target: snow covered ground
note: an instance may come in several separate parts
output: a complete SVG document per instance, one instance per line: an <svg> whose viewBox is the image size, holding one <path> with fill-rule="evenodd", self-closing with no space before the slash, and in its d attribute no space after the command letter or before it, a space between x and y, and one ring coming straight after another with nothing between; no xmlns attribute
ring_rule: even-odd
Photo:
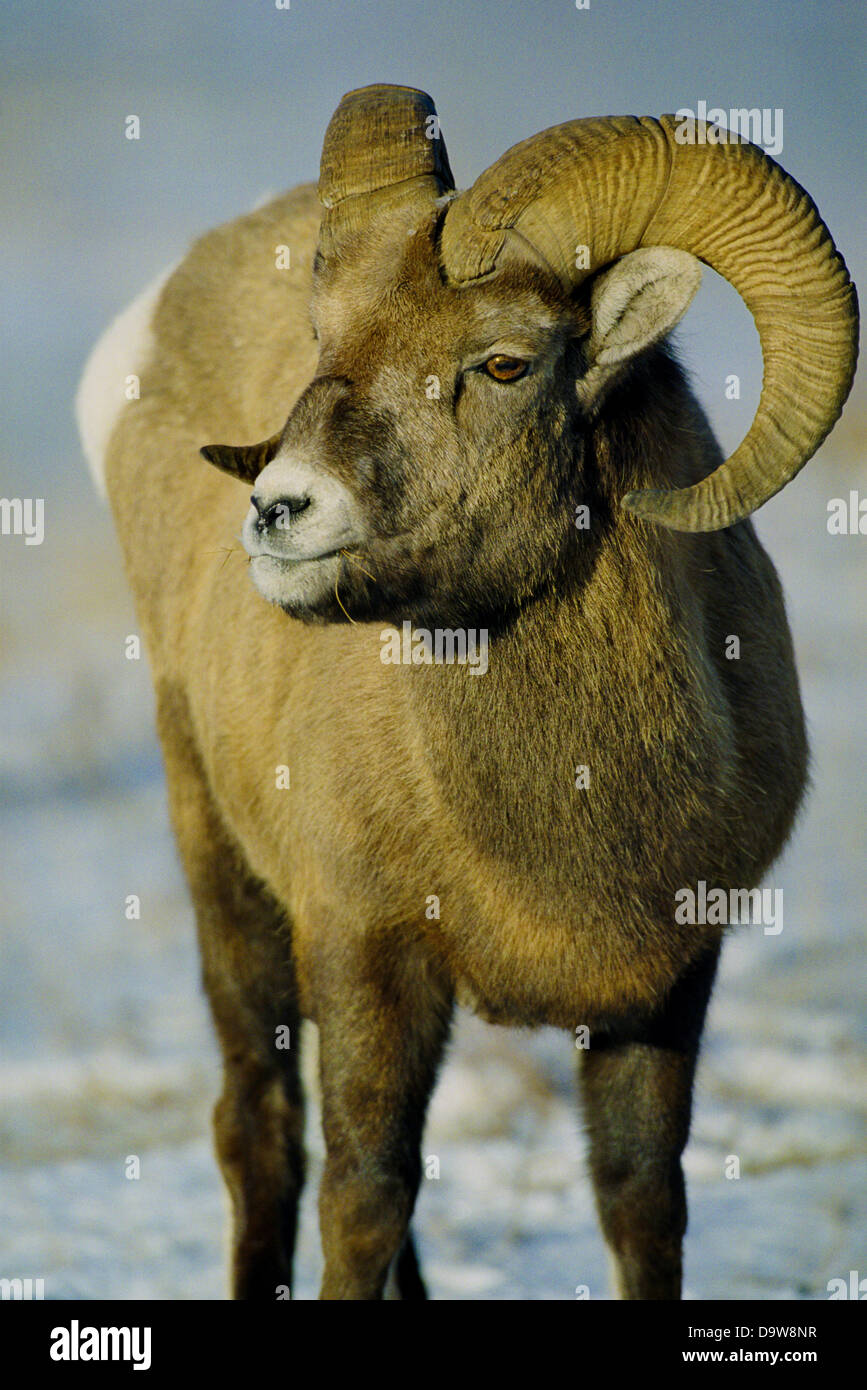
<svg viewBox="0 0 867 1390"><path fill-rule="evenodd" d="M3 545L3 653L0 671L0 833L4 847L0 1013L0 1277L43 1277L48 1298L213 1299L225 1297L225 1204L210 1141L209 1112L218 1088L217 1058L198 978L192 919L168 826L147 669L123 656L123 638L136 629L107 519L93 508L47 536L42 552ZM828 1279L867 1269L867 1041L863 1000L867 882L863 749L866 555L864 538L826 535L826 498L847 492L856 471L829 447L769 509L761 526L786 583L812 733L814 790L790 849L772 879L785 890L785 927L778 937L745 927L728 944L710 1016L687 1163L692 1215L685 1254L688 1298L825 1299ZM595 1298L607 1298L606 1261L584 1169L580 1117L573 1099L573 1043L567 1035L499 1030L463 1015L430 1114L424 1150L439 1159L439 1177L424 1180L415 1223L432 1295L442 1299L571 1299L580 1284ZM315 1113L310 1116L311 1179L304 1202L298 1297L315 1297L320 1264L314 1197L322 1139ZM123 902L130 893L141 895L141 921L126 921ZM124 1176L130 1154L142 1161L139 1180ZM724 1177L729 1155L740 1158L740 1179Z"/></svg>

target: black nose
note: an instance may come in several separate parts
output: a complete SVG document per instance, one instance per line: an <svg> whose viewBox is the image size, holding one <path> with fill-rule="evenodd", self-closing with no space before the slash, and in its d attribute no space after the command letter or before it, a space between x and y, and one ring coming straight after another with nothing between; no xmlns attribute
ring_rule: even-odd
<svg viewBox="0 0 867 1390"><path fill-rule="evenodd" d="M290 497L281 498L274 502L266 503L254 493L251 497L251 502L258 514L257 528L262 531L275 525L290 525L292 520L310 506L311 498L307 496L294 498Z"/></svg>

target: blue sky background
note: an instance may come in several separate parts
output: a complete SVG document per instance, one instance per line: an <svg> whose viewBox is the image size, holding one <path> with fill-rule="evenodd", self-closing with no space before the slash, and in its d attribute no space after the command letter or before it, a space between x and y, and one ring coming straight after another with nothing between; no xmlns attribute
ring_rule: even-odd
<svg viewBox="0 0 867 1390"><path fill-rule="evenodd" d="M37 477L72 507L81 496L80 459L70 406L80 365L103 324L199 232L246 209L262 195L317 176L323 131L344 90L375 81L406 83L430 91L437 104L458 186L465 186L509 145L549 125L586 114L661 114L703 100L722 107L782 107L784 114L783 164L815 197L856 278L864 260L863 174L865 6L833 0L740 0L705 8L677 0L591 0L590 10L577 11L572 0L526 0L497 5L469 0L291 0L291 10L277 10L272 0L109 0L43 6L6 0L0 9L0 174L5 227L0 262L0 375L4 425L0 459L6 493L33 495ZM760 388L760 355L751 320L733 292L710 274L678 337L724 445L732 448L748 427ZM742 402L726 402L722 386L728 370L742 375ZM125 140L122 121L129 112L141 117L140 141Z"/></svg>

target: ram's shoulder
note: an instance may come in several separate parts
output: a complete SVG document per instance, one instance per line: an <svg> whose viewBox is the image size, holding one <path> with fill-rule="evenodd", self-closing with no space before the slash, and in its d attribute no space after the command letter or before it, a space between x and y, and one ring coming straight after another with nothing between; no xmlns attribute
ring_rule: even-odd
<svg viewBox="0 0 867 1390"><path fill-rule="evenodd" d="M186 273L207 279L211 273L223 277L228 267L244 275L255 269L250 257L262 255L270 270L290 271L310 262L311 257L305 254L317 241L322 209L317 197L315 184L305 184L273 197L266 195L250 211L214 227L194 241L183 264ZM285 247L288 254L280 254L280 247Z"/></svg>
<svg viewBox="0 0 867 1390"><path fill-rule="evenodd" d="M188 357L192 329L219 324L224 336L249 336L255 314L276 340L280 325L271 317L308 299L321 212L314 185L304 185L256 206L252 211L219 226L198 238L167 284L154 319L154 330L162 346L169 352L175 347Z"/></svg>
<svg viewBox="0 0 867 1390"><path fill-rule="evenodd" d="M247 378L255 374L256 344L274 344L291 337L308 301L321 209L314 184L306 184L259 202L251 211L208 232L196 240L184 258L162 271L109 323L88 356L76 397L76 416L84 452L97 489L105 495L105 459L110 438L128 399L124 384L134 375L141 377L149 367L152 386L154 377L181 393L212 381L216 363L224 364L236 353L244 355Z"/></svg>

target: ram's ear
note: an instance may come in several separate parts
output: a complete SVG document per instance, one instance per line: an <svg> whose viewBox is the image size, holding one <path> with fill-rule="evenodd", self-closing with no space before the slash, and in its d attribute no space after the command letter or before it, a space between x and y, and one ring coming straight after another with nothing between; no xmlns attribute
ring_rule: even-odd
<svg viewBox="0 0 867 1390"><path fill-rule="evenodd" d="M201 447L200 452L205 459L218 468L246 483L252 483L277 454L282 438L283 430L265 441L248 446L213 445Z"/></svg>
<svg viewBox="0 0 867 1390"><path fill-rule="evenodd" d="M578 385L579 395L587 406L596 406L627 363L639 353L666 335L679 322L699 288L702 270L700 262L688 253L668 247L651 247L630 253L599 274L592 287L590 301L592 328L586 348L588 368Z"/></svg>

